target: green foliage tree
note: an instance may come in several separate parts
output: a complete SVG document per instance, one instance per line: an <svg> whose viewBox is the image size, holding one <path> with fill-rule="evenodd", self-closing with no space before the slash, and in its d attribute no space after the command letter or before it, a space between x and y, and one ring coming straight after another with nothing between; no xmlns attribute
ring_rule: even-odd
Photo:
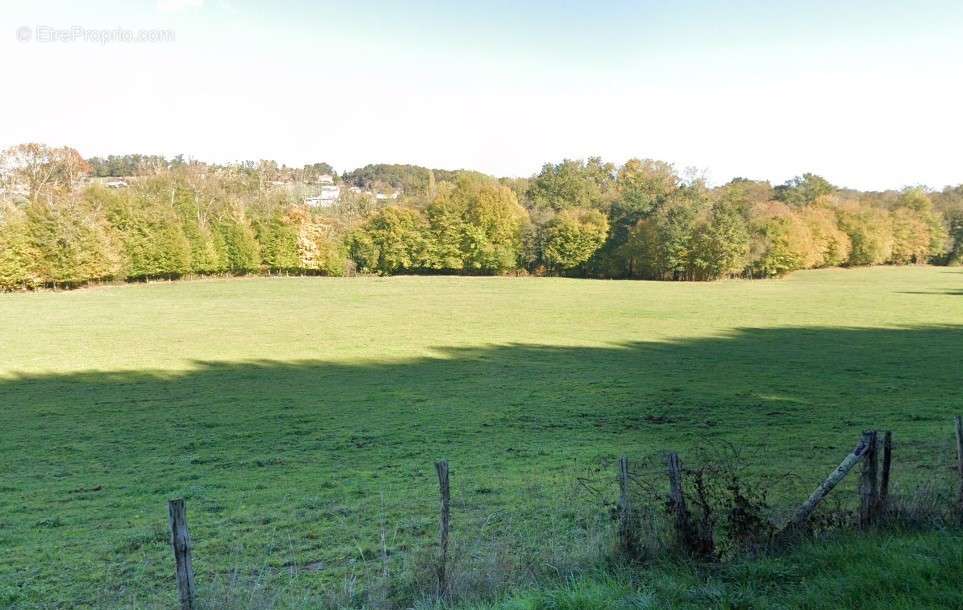
<svg viewBox="0 0 963 610"><path fill-rule="evenodd" d="M606 241L609 227L607 217L600 210L584 209L569 209L559 212L544 228L544 236L542 244L542 257L548 267L556 270L567 271L578 268L585 264Z"/></svg>
<svg viewBox="0 0 963 610"><path fill-rule="evenodd" d="M589 208L603 206L609 202L614 192L614 165L603 162L600 158L594 157L584 161L566 159L557 164L546 163L538 175L533 178L529 185L528 198L534 208L560 210L571 208Z"/></svg>
<svg viewBox="0 0 963 610"><path fill-rule="evenodd" d="M911 187L903 191L898 198L893 213L894 250L893 254L894 262L902 262L925 263L932 259L939 259L947 252L949 237L943 218L935 211L933 203L926 191L919 187Z"/></svg>
<svg viewBox="0 0 963 610"><path fill-rule="evenodd" d="M111 279L120 273L119 256L115 249L105 219L94 210L88 208L81 199L72 198L55 202L38 199L31 202L26 209L27 224L26 228L33 251L37 257L34 268L44 284L59 286L78 286L87 282Z"/></svg>
<svg viewBox="0 0 963 610"><path fill-rule="evenodd" d="M427 267L428 238L429 228L427 220L421 212L415 209L396 206L390 206L374 212L363 224L350 235L348 242L348 248L350 256L362 271L386 274L423 269Z"/></svg>
<svg viewBox="0 0 963 610"><path fill-rule="evenodd" d="M138 154L90 160L96 176L128 175L129 188L111 190L95 186L78 188L90 168L75 150L27 143L0 152L0 290L58 284L72 286L108 278L175 278L187 274L277 272L319 274L345 274L349 255L364 270L382 273L413 272L499 273L522 267L534 272L702 281L745 273L768 278L804 268L847 265L963 262L963 185L934 193L921 188L871 193L837 189L815 174L803 174L773 189L769 183L738 178L710 191L699 180L680 178L669 163L633 158L618 168L598 158L548 163L533 178L494 178L468 170L436 170L410 165L370 165L344 174L348 183L371 191L402 190L407 194L390 207L370 193L346 188L337 205L320 209L304 206L305 184L334 169L322 162L294 169L269 160L219 166Z"/></svg>
<svg viewBox="0 0 963 610"><path fill-rule="evenodd" d="M426 214L431 228L430 257L429 266L434 269L457 272L466 269L465 242L467 234L467 212L472 203L470 189L456 189L451 183L444 183L427 209Z"/></svg>
<svg viewBox="0 0 963 610"><path fill-rule="evenodd" d="M31 242L25 214L13 205L0 202L0 291L36 288L43 283L43 279L37 271L36 264L41 257Z"/></svg>
<svg viewBox="0 0 963 610"><path fill-rule="evenodd" d="M178 278L191 271L191 246L184 232L180 217L168 201L161 202L153 191L147 189L114 194L102 189L93 189L85 195L105 206L107 217L121 245L124 259L125 274L129 279Z"/></svg>
<svg viewBox="0 0 963 610"><path fill-rule="evenodd" d="M833 194L838 189L825 179L813 173L805 173L789 180L783 184L774 188L774 199L794 207L800 207L811 204L821 197Z"/></svg>
<svg viewBox="0 0 963 610"><path fill-rule="evenodd" d="M242 209L226 210L216 223L216 230L223 241L226 266L231 273L238 275L242 275L258 271L260 262L260 247L254 231Z"/></svg>
<svg viewBox="0 0 963 610"><path fill-rule="evenodd" d="M466 177L458 180L454 193L462 192L468 203L465 218L464 258L466 270L485 273L500 273L517 267L520 255L522 230L528 221L527 213L519 204L512 190L491 180Z"/></svg>
<svg viewBox="0 0 963 610"><path fill-rule="evenodd" d="M711 280L736 275L742 272L747 265L750 246L750 236L745 220L735 207L724 202L717 202L713 206L707 219L696 229L690 252L690 262L694 279Z"/></svg>
<svg viewBox="0 0 963 610"><path fill-rule="evenodd" d="M606 244L599 251L590 265L594 274L611 277L627 277L638 276L641 261L638 238L642 235L633 228L643 229L639 223L653 214L680 190L681 181L671 165L660 161L631 159L618 169L613 200L608 207L610 231Z"/></svg>

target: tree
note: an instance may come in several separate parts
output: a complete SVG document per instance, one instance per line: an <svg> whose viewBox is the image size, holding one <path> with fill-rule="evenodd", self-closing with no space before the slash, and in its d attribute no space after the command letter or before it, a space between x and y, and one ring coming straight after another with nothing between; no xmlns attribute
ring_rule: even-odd
<svg viewBox="0 0 963 610"><path fill-rule="evenodd" d="M852 248L847 264L853 266L883 264L891 258L894 243L891 216L884 210L863 205L855 201L850 201L839 204L836 209L840 228L850 237Z"/></svg>
<svg viewBox="0 0 963 610"><path fill-rule="evenodd" d="M618 189L617 201L621 212L625 214L633 214L640 218L647 216L657 209L660 205L680 187L680 181L672 165L661 161L630 159L618 171L616 182Z"/></svg>
<svg viewBox="0 0 963 610"><path fill-rule="evenodd" d="M775 187L774 195L776 200L794 207L801 207L812 203L821 197L833 194L837 189L827 180L813 173L804 173L803 175L792 178L783 184Z"/></svg>
<svg viewBox="0 0 963 610"><path fill-rule="evenodd" d="M538 175L533 178L529 186L528 197L534 208L560 210L571 208L585 208L600 207L608 203L614 191L614 168L611 164L602 162L600 158L592 157L586 161L566 159L556 164L546 163Z"/></svg>
<svg viewBox="0 0 963 610"><path fill-rule="evenodd" d="M316 273L334 276L340 276L345 274L347 261L344 249L334 233L330 225L309 220L301 224L298 236L298 251L300 268L309 273Z"/></svg>
<svg viewBox="0 0 963 610"><path fill-rule="evenodd" d="M919 187L910 187L901 192L892 213L893 217L894 247L893 256L896 262L906 262L922 263L943 256L947 250L949 236L942 218L935 211L932 201L926 191Z"/></svg>
<svg viewBox="0 0 963 610"><path fill-rule="evenodd" d="M242 275L258 271L260 263L260 246L256 239L254 231L242 208L228 209L221 215L216 224L216 230L224 244L225 260L227 268L233 274Z"/></svg>
<svg viewBox="0 0 963 610"><path fill-rule="evenodd" d="M528 220L527 212L518 204L517 198L511 189L488 177L475 173L460 173L453 184L442 185L436 197L426 210L431 237L427 254L429 267L439 270L496 273L517 267L522 244L522 231Z"/></svg>
<svg viewBox="0 0 963 610"><path fill-rule="evenodd" d="M322 175L327 175L332 177L335 180L339 177L330 164L323 162L318 163L308 164L304 165L301 171L301 179L306 182L317 182Z"/></svg>
<svg viewBox="0 0 963 610"><path fill-rule="evenodd" d="M681 187L681 181L670 164L661 161L630 159L617 172L613 200L608 207L608 216L610 229L608 241L598 252L589 266L592 274L607 277L627 277L637 276L639 272L639 233L632 235L641 221L653 215L671 198L675 196ZM636 243L628 244L633 238Z"/></svg>
<svg viewBox="0 0 963 610"><path fill-rule="evenodd" d="M30 289L41 285L43 281L36 268L40 255L32 243L29 236L26 216L21 210L12 205L0 202L0 291L7 290Z"/></svg>
<svg viewBox="0 0 963 610"><path fill-rule="evenodd" d="M120 257L113 242L105 219L99 214L85 206L83 200L71 198L54 202L38 199L31 202L26 209L26 229L32 253L36 258L32 266L42 283L57 286L77 286L92 281L107 280L120 274Z"/></svg>
<svg viewBox="0 0 963 610"><path fill-rule="evenodd" d="M68 147L55 148L36 143L29 143L13 146L0 153L0 178L6 190L21 194L29 201L33 201L43 196L49 199L55 195L68 193L76 181L89 170L89 166L77 151Z"/></svg>
<svg viewBox="0 0 963 610"><path fill-rule="evenodd" d="M449 183L443 183L426 212L431 229L430 258L429 266L434 269L445 271L462 271L466 268L465 253L465 242L467 234L467 212L471 203L468 198L472 195L467 189L456 189Z"/></svg>
<svg viewBox="0 0 963 610"><path fill-rule="evenodd" d="M892 211L891 218L893 241L891 256L888 262L899 265L922 263L928 261L931 245L930 228L910 208L900 207Z"/></svg>
<svg viewBox="0 0 963 610"><path fill-rule="evenodd" d="M422 269L426 268L428 241L428 224L423 214L415 209L396 206L390 206L374 212L363 224L350 235L348 242L349 255L363 271L385 274Z"/></svg>
<svg viewBox="0 0 963 610"><path fill-rule="evenodd" d="M431 170L422 166L393 164L372 164L347 172L343 176L343 181L347 183L366 190L376 191L399 190L408 196L423 197L428 195Z"/></svg>
<svg viewBox="0 0 963 610"><path fill-rule="evenodd" d="M935 209L942 213L945 222L944 226L947 232L946 251L943 260L944 264L955 265L963 264L963 184L953 187L946 187L942 192L934 194L933 199Z"/></svg>
<svg viewBox="0 0 963 610"><path fill-rule="evenodd" d="M713 193L717 200L735 208L744 218L749 216L753 208L758 205L764 204L774 199L774 190L768 181L759 181L742 178L735 178L726 184L716 189Z"/></svg>
<svg viewBox="0 0 963 610"><path fill-rule="evenodd" d="M852 250L852 243L850 237L839 228L839 221L830 199L821 198L812 205L798 211L798 215L807 226L811 234L813 242L813 251L806 263L807 267L823 267L843 265L848 261Z"/></svg>
<svg viewBox="0 0 963 610"><path fill-rule="evenodd" d="M689 273L690 251L695 233L698 211L684 199L678 199L663 206L655 217L655 234L657 242L653 267L660 278L678 280L692 279Z"/></svg>
<svg viewBox="0 0 963 610"><path fill-rule="evenodd" d="M566 271L578 268L588 261L605 242L608 235L608 220L601 211L588 209L568 209L558 213L544 228L544 235L542 243L542 257L548 267L557 270Z"/></svg>
<svg viewBox="0 0 963 610"><path fill-rule="evenodd" d="M739 211L733 206L723 202L717 202L713 206L707 219L696 230L690 252L691 265L696 279L709 280L736 275L743 271L748 261L750 237L746 223Z"/></svg>
<svg viewBox="0 0 963 610"><path fill-rule="evenodd" d="M465 198L468 203L465 220L464 259L466 270L487 273L499 273L518 267L522 231L528 220L527 212L519 205L515 195L510 188L503 186L492 180L466 176L460 177L453 192Z"/></svg>
<svg viewBox="0 0 963 610"><path fill-rule="evenodd" d="M774 202L756 207L752 218L753 240L751 247L751 269L756 277L777 277L806 267L813 258L815 249L811 233L807 225L786 205Z"/></svg>
<svg viewBox="0 0 963 610"><path fill-rule="evenodd" d="M118 236L123 254L125 275L131 279L151 279L155 278L176 279L191 271L191 246L184 232L182 224L176 210L166 201L162 202L149 186L142 189L132 189L123 193L111 193L101 188L88 191L85 196L103 206L112 229Z"/></svg>
<svg viewBox="0 0 963 610"><path fill-rule="evenodd" d="M296 222L288 214L276 214L256 224L256 234L260 247L262 262L267 269L273 272L291 272L300 270L302 266L299 248L300 222Z"/></svg>

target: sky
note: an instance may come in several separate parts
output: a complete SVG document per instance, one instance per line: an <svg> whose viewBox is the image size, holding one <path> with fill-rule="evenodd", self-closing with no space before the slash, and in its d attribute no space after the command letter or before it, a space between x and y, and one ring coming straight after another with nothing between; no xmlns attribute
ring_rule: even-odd
<svg viewBox="0 0 963 610"><path fill-rule="evenodd" d="M597 155L619 164L631 157L661 159L704 174L712 185L740 176L780 183L801 172L814 171L840 186L876 190L923 184L936 188L963 182L963 1L726 1L693 0L632 2L379 0L262 2L242 0L4 1L0 4L0 147L32 141L76 147L86 157L128 153L175 155L216 162L269 159L290 165L327 161L343 172L368 163L411 163L446 169L469 168L501 176L531 176L546 162ZM121 41L118 30L134 38L144 32L167 40Z"/></svg>

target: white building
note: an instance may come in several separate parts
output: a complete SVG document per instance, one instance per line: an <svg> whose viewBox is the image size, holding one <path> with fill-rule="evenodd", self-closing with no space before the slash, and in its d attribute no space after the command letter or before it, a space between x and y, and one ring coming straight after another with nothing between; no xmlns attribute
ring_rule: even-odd
<svg viewBox="0 0 963 610"><path fill-rule="evenodd" d="M315 207L329 207L335 204L338 200L340 196L341 190L339 186L332 184L326 184L321 186L319 195L304 198L304 204Z"/></svg>

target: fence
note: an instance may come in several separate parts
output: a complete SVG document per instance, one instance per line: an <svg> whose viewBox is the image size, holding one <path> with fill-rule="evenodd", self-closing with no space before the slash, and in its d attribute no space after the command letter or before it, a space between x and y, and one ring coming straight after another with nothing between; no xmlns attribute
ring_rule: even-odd
<svg viewBox="0 0 963 610"><path fill-rule="evenodd" d="M889 507L893 453L893 434L889 431L865 431L857 444L772 535L775 540L784 540L805 527L818 507L857 465L862 464L858 487L858 528L865 529L878 523ZM670 452L665 457L665 472L669 491L666 504L670 525L678 548L689 555L704 556L716 546L711 531L701 527L687 503L683 464L678 453ZM170 538L174 556L175 572L179 603L182 610L194 610L198 607L194 572L192 565L192 544L188 527L186 505L182 498L168 501ZM628 458L622 455L617 462L617 478L619 489L617 508L617 546L628 558L640 555L639 529L635 525L639 519L640 507L635 505L630 488L633 473ZM450 595L449 552L451 533L451 501L449 467L446 459L435 463L440 499L438 544L438 553L434 561L437 596L444 598ZM954 418L957 485L956 505L953 509L963 523L963 419L958 416ZM703 491L696 479L695 497L702 497Z"/></svg>

